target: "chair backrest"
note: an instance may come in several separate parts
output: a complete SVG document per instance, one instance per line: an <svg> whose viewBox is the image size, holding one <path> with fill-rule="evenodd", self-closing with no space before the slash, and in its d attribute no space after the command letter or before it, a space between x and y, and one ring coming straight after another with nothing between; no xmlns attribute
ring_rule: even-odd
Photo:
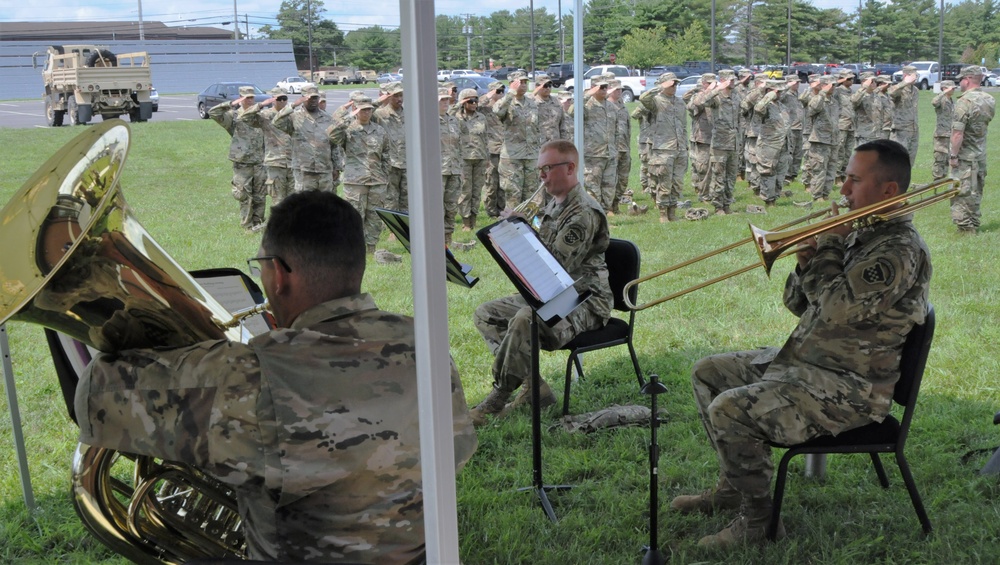
<svg viewBox="0 0 1000 565"><path fill-rule="evenodd" d="M640 253L638 248L632 241L612 238L605 253L605 258L609 274L609 285L613 296L615 309L621 311L629 311L624 301L624 288L627 283L638 278L640 270ZM634 285L629 291L630 299L634 305L637 301L638 285Z"/></svg>
<svg viewBox="0 0 1000 565"><path fill-rule="evenodd" d="M929 304L927 314L923 324L915 325L907 336L903 349L900 366L900 378L894 389L893 398L896 402L904 406L904 413L900 422L900 428L897 445L902 445L906 439L915 408L917 395L919 390L935 329L935 314L933 306Z"/></svg>

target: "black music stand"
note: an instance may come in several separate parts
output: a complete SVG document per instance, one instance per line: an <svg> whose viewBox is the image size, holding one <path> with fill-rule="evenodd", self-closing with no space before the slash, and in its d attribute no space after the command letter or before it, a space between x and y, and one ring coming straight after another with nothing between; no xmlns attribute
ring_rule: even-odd
<svg viewBox="0 0 1000 565"><path fill-rule="evenodd" d="M517 489L535 493L550 520L556 523L557 519L546 494L551 490L569 490L572 485L546 485L543 480L541 444L539 350L538 321L542 321L551 326L567 316L577 307L590 297L590 291L581 294L576 291L567 272L544 246L528 222L519 217L511 217L481 229L477 232L477 236L499 265L532 310L530 329L531 339L531 367L532 461L533 465L532 486Z"/></svg>
<svg viewBox="0 0 1000 565"><path fill-rule="evenodd" d="M644 547L645 553L641 565L663 565L665 561L658 545L658 487L657 483L658 471L659 450L657 436L657 432L660 422L657 412L657 395L667 392L666 387L659 380L658 374L651 374L648 382L641 388L640 392L651 396L650 432L651 436L649 448L650 478L650 495L649 500L650 542L648 546Z"/></svg>
<svg viewBox="0 0 1000 565"><path fill-rule="evenodd" d="M410 245L410 230L408 213L382 208L375 208L376 213L391 232L396 236L407 252L411 252ZM446 245L445 250L446 280L467 288L471 288L478 282L478 278L469 274L473 266L459 262Z"/></svg>

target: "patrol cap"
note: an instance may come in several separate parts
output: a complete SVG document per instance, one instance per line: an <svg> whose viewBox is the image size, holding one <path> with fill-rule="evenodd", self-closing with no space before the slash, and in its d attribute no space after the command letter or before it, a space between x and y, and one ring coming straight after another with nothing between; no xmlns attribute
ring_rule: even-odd
<svg viewBox="0 0 1000 565"><path fill-rule="evenodd" d="M731 79L735 78L736 75L734 71L730 69L719 70L718 76L720 80L724 80Z"/></svg>
<svg viewBox="0 0 1000 565"><path fill-rule="evenodd" d="M276 87L268 91L268 94L273 97L284 96L288 96L283 89ZM240 95L244 95L243 90L248 87L240 87Z"/></svg>
<svg viewBox="0 0 1000 565"><path fill-rule="evenodd" d="M675 73L671 72L667 72L660 75L656 80L656 84L662 84L666 82L672 81L676 83L678 80Z"/></svg>
<svg viewBox="0 0 1000 565"><path fill-rule="evenodd" d="M611 79L607 81L609 90L621 89L622 88L622 84L621 80L615 79Z"/></svg>
<svg viewBox="0 0 1000 565"><path fill-rule="evenodd" d="M453 89L456 89L456 84L452 81L448 81L440 84L440 88L447 88L449 91Z"/></svg>
<svg viewBox="0 0 1000 565"><path fill-rule="evenodd" d="M877 82L881 84L888 84L891 82L891 78L887 75L878 75L875 77Z"/></svg>
<svg viewBox="0 0 1000 565"><path fill-rule="evenodd" d="M765 82L766 88L778 90L782 90L785 89L787 83L783 80L777 79L770 79Z"/></svg>
<svg viewBox="0 0 1000 565"><path fill-rule="evenodd" d="M359 90L355 90L350 92L349 97L350 100L356 104L362 100L366 99L371 103L371 99L363 91Z"/></svg>
<svg viewBox="0 0 1000 565"><path fill-rule="evenodd" d="M544 74L536 74L534 78L535 83L541 85L551 81L551 79L548 75Z"/></svg>
<svg viewBox="0 0 1000 565"><path fill-rule="evenodd" d="M837 78L832 75L823 75L819 80L821 84L826 85L830 84L831 85L836 83Z"/></svg>
<svg viewBox="0 0 1000 565"><path fill-rule="evenodd" d="M508 81L512 82L516 80L525 80L527 76L525 72L517 71L508 74Z"/></svg>
<svg viewBox="0 0 1000 565"><path fill-rule="evenodd" d="M304 97L320 97L320 94L318 88L314 86L304 87L301 92Z"/></svg>
<svg viewBox="0 0 1000 565"><path fill-rule="evenodd" d="M708 72L710 73L705 73L701 75L701 82L705 83L709 82L713 82L717 80L717 77L715 73L712 73Z"/></svg>
<svg viewBox="0 0 1000 565"><path fill-rule="evenodd" d="M972 77L979 76L983 74L981 68L978 66L969 65L962 68L958 75L958 78Z"/></svg>
<svg viewBox="0 0 1000 565"><path fill-rule="evenodd" d="M821 79L823 75L817 73L813 73L808 75L808 82L811 83L818 81Z"/></svg>
<svg viewBox="0 0 1000 565"><path fill-rule="evenodd" d="M907 65L902 68L901 71L904 74L916 74L917 72L917 68L911 65ZM964 67L963 70L964 72Z"/></svg>
<svg viewBox="0 0 1000 565"><path fill-rule="evenodd" d="M748 76L752 76L753 74L752 70L747 69L743 68L745 69L741 69L738 73L738 76L741 78Z"/></svg>
<svg viewBox="0 0 1000 565"><path fill-rule="evenodd" d="M788 76L784 77L785 82L790 85L796 85L801 82L799 77L796 73Z"/></svg>
<svg viewBox="0 0 1000 565"><path fill-rule="evenodd" d="M950 80L944 80L940 82L940 89L955 88L956 86L954 82L955 81Z"/></svg>
<svg viewBox="0 0 1000 565"><path fill-rule="evenodd" d="M366 95L361 94L363 95L357 98L351 97L354 104L355 109L359 110L364 109L375 109L371 98Z"/></svg>
<svg viewBox="0 0 1000 565"><path fill-rule="evenodd" d="M492 81L488 86L488 90L494 91L501 88L505 86L502 82L498 81Z"/></svg>
<svg viewBox="0 0 1000 565"><path fill-rule="evenodd" d="M615 74L609 71L605 71L600 75L602 76L610 81L611 80L615 78L616 76Z"/></svg>
<svg viewBox="0 0 1000 565"><path fill-rule="evenodd" d="M838 78L842 79L851 78L853 79L854 75L850 70L846 69L841 69L837 74Z"/></svg>
<svg viewBox="0 0 1000 565"><path fill-rule="evenodd" d="M403 92L403 84L399 81L393 81L386 84L385 89L385 93L392 95L399 94Z"/></svg>
<svg viewBox="0 0 1000 565"><path fill-rule="evenodd" d="M471 98L478 98L478 92L473 88L468 88L461 90L458 97L458 101L461 102Z"/></svg>
<svg viewBox="0 0 1000 565"><path fill-rule="evenodd" d="M243 97L255 97L255 88L252 86L240 86L239 89L239 95Z"/></svg>
<svg viewBox="0 0 1000 565"><path fill-rule="evenodd" d="M608 79L602 75L600 76L596 76L592 78L591 82L591 86L595 86L608 85Z"/></svg>
<svg viewBox="0 0 1000 565"><path fill-rule="evenodd" d="M870 71L863 71L859 76L859 80L864 81L868 79L874 78L876 76L874 72Z"/></svg>
<svg viewBox="0 0 1000 565"><path fill-rule="evenodd" d="M444 99L447 98L451 99L451 92L450 88L439 88L438 91L438 100Z"/></svg>

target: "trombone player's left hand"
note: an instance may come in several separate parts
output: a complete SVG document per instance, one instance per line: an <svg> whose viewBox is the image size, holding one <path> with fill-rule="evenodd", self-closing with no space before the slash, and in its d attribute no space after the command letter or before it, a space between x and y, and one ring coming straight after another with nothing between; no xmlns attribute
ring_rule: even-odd
<svg viewBox="0 0 1000 565"><path fill-rule="evenodd" d="M800 270L804 270L816 253L818 244L816 236L800 243L796 251L796 258ZM842 224L834 226L824 233L837 234L844 238L853 231L852 222L849 221ZM831 203L830 217L834 217L839 215L839 206L835 203Z"/></svg>

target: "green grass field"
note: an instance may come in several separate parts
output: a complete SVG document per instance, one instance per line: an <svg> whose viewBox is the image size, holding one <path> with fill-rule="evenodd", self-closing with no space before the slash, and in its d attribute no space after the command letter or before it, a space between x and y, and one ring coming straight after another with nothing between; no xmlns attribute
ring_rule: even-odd
<svg viewBox="0 0 1000 565"><path fill-rule="evenodd" d="M998 246L1000 242L1000 204L994 176L987 179L982 232L976 237L958 237L943 203L918 213L916 222L932 252L935 267L931 295L938 314L938 327L906 452L935 530L925 539L893 462L885 459L892 487L882 490L866 456L830 456L826 481L803 478L803 458L793 463L783 514L789 538L776 544L721 553L698 549L697 539L724 527L730 517L678 516L667 509L671 497L711 486L717 475L717 464L696 416L689 384L690 366L706 354L782 343L796 322L781 304L781 289L792 262L778 263L770 279L760 269L639 313L635 341L644 372L659 374L670 390L659 402L669 415L660 432L660 541L671 563L956 564L1000 562L996 533L1000 515L998 479L975 474L988 457L961 460L966 451L1000 444L1000 430L991 424L999 407L1000 313ZM463 563L615 564L638 563L648 536L648 428L631 428L580 436L553 429L544 433L545 481L576 486L570 491L550 494L559 522L551 524L532 495L516 490L531 483L530 420L525 410L479 430L480 449L458 478L459 532ZM132 150L122 178L122 189L142 225L185 268L245 267L244 258L254 255L260 239L239 229L237 203L230 197L226 133L210 121L153 122L134 126ZM0 563L125 563L90 537L73 512L69 497L69 467L77 429L68 418L40 328L13 322L8 325L32 480L40 511L30 516L22 502L7 403L0 404ZM780 225L804 213L785 198L767 215L745 214L662 226L653 211L643 216L618 215L611 220L612 236L636 241L642 252L644 274L748 236L748 222L765 227ZM459 255L482 280L473 290L448 285L450 343L471 405L489 391L491 358L472 322L472 311L480 303L514 291L482 246ZM624 348L585 355L586 380L573 386L572 413L583 413L616 404L648 404L639 393ZM25 180L79 129L0 129L0 141L5 147L0 202L6 202ZM370 265L364 284L383 309L412 313L409 256L400 265ZM756 252L746 247L641 286L639 299L656 297L755 260ZM932 111L926 91L921 100L922 143L913 179L919 184L930 181ZM565 359L562 353L542 353L542 375L560 390ZM739 182L737 211L758 203ZM1000 165L995 132L988 160L995 171ZM559 420L555 410L542 416L545 428ZM20 251L14 243L3 242L2 256ZM800 183L791 184L797 200L805 200ZM639 194L635 159L631 186ZM468 232L456 231L456 241L472 239ZM402 253L399 243L386 242L385 247Z"/></svg>

